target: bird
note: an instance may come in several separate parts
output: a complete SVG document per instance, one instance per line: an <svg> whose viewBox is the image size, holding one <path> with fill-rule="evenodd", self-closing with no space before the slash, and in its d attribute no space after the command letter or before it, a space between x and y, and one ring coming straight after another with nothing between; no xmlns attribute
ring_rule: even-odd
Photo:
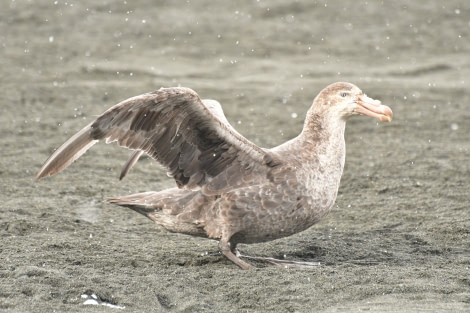
<svg viewBox="0 0 470 313"><path fill-rule="evenodd" d="M48 158L36 176L35 181L62 171L82 155L98 141L115 142L120 146L133 150L120 175L121 180L134 165L142 154L146 154L161 164L176 183L175 187L160 191L151 191L106 199L109 203L129 208L143 215L169 231L217 240L219 252L240 268L246 270L253 267L238 251L237 245L265 242L293 235L309 228L330 212L336 199L345 161L345 142L344 137L346 122L351 116L366 115L384 122L391 122L393 115L392 110L380 101L370 98L354 84L345 82L334 82L319 92L308 111L300 134L276 147L270 148L261 148L236 131L227 120L218 100L203 99L192 89L184 87L161 88L155 91L135 96L114 105L70 138ZM270 264L286 264L285 260L266 258Z"/></svg>

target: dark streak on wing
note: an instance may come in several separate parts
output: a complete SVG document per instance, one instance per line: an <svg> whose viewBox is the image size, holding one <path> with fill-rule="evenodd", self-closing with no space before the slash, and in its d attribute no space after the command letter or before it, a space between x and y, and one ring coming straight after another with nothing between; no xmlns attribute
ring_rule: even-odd
<svg viewBox="0 0 470 313"><path fill-rule="evenodd" d="M139 159L143 152L142 150L135 150L137 151L133 151L129 158L126 162L121 172L119 179L122 180Z"/></svg>
<svg viewBox="0 0 470 313"><path fill-rule="evenodd" d="M196 93L189 88L167 88L128 99L111 108L99 117L91 125L91 140L99 140L106 139L107 142L118 141L119 145L136 150L142 150L166 167L169 173L175 180L179 187L196 188L211 182L210 190L215 191L229 187L230 183L227 179L220 178L211 181L224 171L243 175L252 170L254 165L271 167L277 164L269 153L250 142L238 133L232 131L206 108Z"/></svg>

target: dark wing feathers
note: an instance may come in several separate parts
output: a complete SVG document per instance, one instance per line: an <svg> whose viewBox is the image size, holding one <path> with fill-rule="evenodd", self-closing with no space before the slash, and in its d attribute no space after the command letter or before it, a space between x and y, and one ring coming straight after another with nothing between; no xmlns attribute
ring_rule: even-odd
<svg viewBox="0 0 470 313"><path fill-rule="evenodd" d="M97 141L104 139L108 142L118 141L119 145L135 150L143 151L167 168L168 174L174 178L179 187L195 188L209 184L207 190L214 192L229 188L230 180L222 172L227 171L234 175L248 175L256 165L266 172L268 167L276 165L272 155L252 143L231 128L229 124L221 120L204 105L197 94L192 89L175 87L163 89L128 99L112 107L65 143L47 160L36 179L55 174L69 165ZM124 167L121 177L123 177L140 156L140 152L134 152Z"/></svg>
<svg viewBox="0 0 470 313"><path fill-rule="evenodd" d="M137 151L133 151L133 152L125 164L121 172L119 179L122 180L133 166L139 159L143 152L142 150L135 150Z"/></svg>

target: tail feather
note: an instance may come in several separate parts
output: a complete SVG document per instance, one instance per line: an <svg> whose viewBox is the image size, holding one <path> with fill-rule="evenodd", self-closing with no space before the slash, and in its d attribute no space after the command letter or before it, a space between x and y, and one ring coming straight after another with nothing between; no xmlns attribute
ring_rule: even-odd
<svg viewBox="0 0 470 313"><path fill-rule="evenodd" d="M198 191L186 190L173 188L158 192L147 192L135 194L127 196L110 198L106 200L107 203L119 205L129 208L145 216L170 231L206 237L208 236L204 230L205 223L204 218L201 214L202 209L213 203L212 197L208 198Z"/></svg>
<svg viewBox="0 0 470 313"><path fill-rule="evenodd" d="M105 199L107 203L113 204L126 207L131 209L145 216L150 218L150 214L155 213L158 211L161 211L162 207L159 207L159 201L155 201L158 196L159 192L146 192L142 193L134 194L127 196L117 197Z"/></svg>
<svg viewBox="0 0 470 313"><path fill-rule="evenodd" d="M91 147L99 140L94 140L91 136L91 123L74 135L55 151L47 160L35 178L36 181L44 177L51 176L59 172L67 167L87 151Z"/></svg>

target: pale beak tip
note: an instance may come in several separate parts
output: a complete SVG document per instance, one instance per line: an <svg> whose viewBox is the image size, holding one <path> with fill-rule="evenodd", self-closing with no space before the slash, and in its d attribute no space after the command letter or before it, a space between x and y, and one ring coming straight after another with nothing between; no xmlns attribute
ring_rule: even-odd
<svg viewBox="0 0 470 313"><path fill-rule="evenodd" d="M391 109L389 107L385 106L386 107L385 111L384 120L382 121L387 122L391 122L393 117L393 113Z"/></svg>

